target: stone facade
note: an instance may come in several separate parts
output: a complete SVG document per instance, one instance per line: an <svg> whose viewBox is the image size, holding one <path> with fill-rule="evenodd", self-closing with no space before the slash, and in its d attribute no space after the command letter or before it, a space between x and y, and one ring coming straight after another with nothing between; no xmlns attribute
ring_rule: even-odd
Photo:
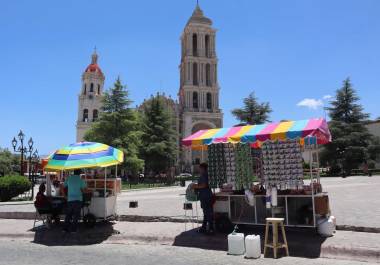
<svg viewBox="0 0 380 265"><path fill-rule="evenodd" d="M185 27L181 37L181 50L180 77L179 99L180 109L180 136L184 138L199 130L219 127L223 127L223 114L219 107L219 93L220 89L217 76L217 66L218 60L216 54L216 31L212 26L212 21L208 18L204 16L203 12L198 5L197 5ZM191 165L199 163L202 159L202 154L197 151L192 151L183 149L180 158L185 170L189 171Z"/></svg>
<svg viewBox="0 0 380 265"><path fill-rule="evenodd" d="M76 142L82 141L86 131L91 127L91 123L96 120L99 116L102 106L102 102L104 83L105 77L97 63L98 56L95 50L92 56L91 64L87 67L82 75L82 85L78 99L78 109L76 129Z"/></svg>
<svg viewBox="0 0 380 265"><path fill-rule="evenodd" d="M366 126L368 130L372 135L380 138L380 120L377 120L369 122ZM376 162L376 168L380 168L380 154L378 154L377 158L375 162Z"/></svg>

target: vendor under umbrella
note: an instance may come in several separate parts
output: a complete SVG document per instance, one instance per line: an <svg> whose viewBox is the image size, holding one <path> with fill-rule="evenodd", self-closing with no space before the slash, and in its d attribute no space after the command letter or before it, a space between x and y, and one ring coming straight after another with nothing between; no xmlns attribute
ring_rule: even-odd
<svg viewBox="0 0 380 265"><path fill-rule="evenodd" d="M214 224L212 198L212 192L209 186L208 173L208 167L207 163L200 163L200 176L197 184L193 184L192 187L197 192L201 203L201 207L203 210L204 219L203 220L202 226L199 230L199 232L210 234L214 234Z"/></svg>

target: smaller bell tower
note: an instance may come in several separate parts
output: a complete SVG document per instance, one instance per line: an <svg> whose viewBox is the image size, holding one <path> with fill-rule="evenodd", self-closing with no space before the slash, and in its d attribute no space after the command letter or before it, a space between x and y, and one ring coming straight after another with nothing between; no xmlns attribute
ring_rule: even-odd
<svg viewBox="0 0 380 265"><path fill-rule="evenodd" d="M105 77L98 64L98 55L95 49L91 57L91 62L84 71L82 75L82 84L79 96L78 97L78 112L76 128L76 141L78 142L82 141L86 131L90 128L92 123L98 119L100 113L102 108L102 101Z"/></svg>

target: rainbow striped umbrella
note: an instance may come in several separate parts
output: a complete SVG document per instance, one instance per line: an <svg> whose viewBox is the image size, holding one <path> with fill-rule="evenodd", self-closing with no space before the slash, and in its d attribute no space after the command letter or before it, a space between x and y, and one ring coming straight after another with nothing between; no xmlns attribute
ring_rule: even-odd
<svg viewBox="0 0 380 265"><path fill-rule="evenodd" d="M45 168L47 170L51 170L55 171L76 169L87 168L102 167L106 167L116 165L122 163L124 158L123 152L117 149L107 145L101 143L89 142L78 142L64 147L58 150L51 155Z"/></svg>
<svg viewBox="0 0 380 265"><path fill-rule="evenodd" d="M216 143L242 143L259 144L266 141L271 140L300 139L302 141L314 142L320 144L325 144L331 141L331 135L326 120L318 117L317 119L277 122L267 124L240 126L229 128L218 128L206 130L201 130L193 134L182 140L182 144L193 149Z"/></svg>

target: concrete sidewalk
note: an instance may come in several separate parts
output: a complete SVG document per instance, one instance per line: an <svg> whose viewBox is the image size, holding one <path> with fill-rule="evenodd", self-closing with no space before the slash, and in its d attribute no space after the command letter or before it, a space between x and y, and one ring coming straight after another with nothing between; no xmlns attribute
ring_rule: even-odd
<svg viewBox="0 0 380 265"><path fill-rule="evenodd" d="M223 234L218 234L214 236L204 236L196 232L196 224L188 223L152 222L130 222L98 223L95 228L91 229L80 227L79 232L75 234L69 234L63 233L60 227L53 227L49 230L44 227L39 227L35 232L31 230L34 221L28 220L22 220L2 219L0 222L0 240L26 241L49 246L85 245L98 244L153 244L168 245L227 251L227 236ZM363 261L380 262L380 238L379 234L339 231L332 237L326 239L316 235L314 231L310 230L297 230L287 229L287 235L289 246L291 256L297 257L316 258L320 257L345 259ZM260 234L263 241L263 227L256 230L241 230L247 234Z"/></svg>

